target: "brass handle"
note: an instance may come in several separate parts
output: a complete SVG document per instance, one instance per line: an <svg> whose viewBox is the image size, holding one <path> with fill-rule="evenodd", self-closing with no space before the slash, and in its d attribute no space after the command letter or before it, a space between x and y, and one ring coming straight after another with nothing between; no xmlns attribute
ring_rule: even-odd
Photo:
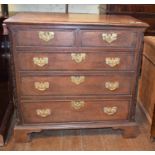
<svg viewBox="0 0 155 155"><path fill-rule="evenodd" d="M33 59L33 63L38 66L41 67L46 66L44 65L48 64L48 57L38 58L40 57L34 57Z"/></svg>
<svg viewBox="0 0 155 155"><path fill-rule="evenodd" d="M105 59L105 63L111 67L115 67L116 65L120 64L120 58L118 57L108 57L106 58Z"/></svg>
<svg viewBox="0 0 155 155"><path fill-rule="evenodd" d="M102 39L108 43L110 44L111 43L116 40L117 40L117 35L118 37L117 33L102 33Z"/></svg>
<svg viewBox="0 0 155 155"><path fill-rule="evenodd" d="M71 107L75 109L75 110L79 110L84 107L85 103L84 101L71 101Z"/></svg>
<svg viewBox="0 0 155 155"><path fill-rule="evenodd" d="M70 79L71 77L71 82L72 82L77 85L78 85L84 82L85 80L85 76L71 76Z"/></svg>
<svg viewBox="0 0 155 155"><path fill-rule="evenodd" d="M86 56L86 53L71 53L71 57L73 61L74 60L76 63L80 63L85 60Z"/></svg>
<svg viewBox="0 0 155 155"><path fill-rule="evenodd" d="M108 115L112 115L116 114L116 113L118 109L115 105L114 107L105 107L103 108L103 112L107 114Z"/></svg>
<svg viewBox="0 0 155 155"><path fill-rule="evenodd" d="M117 82L106 82L105 85L106 88L112 91L117 90L115 89L119 88L119 82L115 81Z"/></svg>
<svg viewBox="0 0 155 155"><path fill-rule="evenodd" d="M36 89L40 91L44 91L49 88L49 82L35 82L34 85Z"/></svg>
<svg viewBox="0 0 155 155"><path fill-rule="evenodd" d="M36 114L41 117L46 117L50 115L51 115L51 110L49 109L36 109Z"/></svg>
<svg viewBox="0 0 155 155"><path fill-rule="evenodd" d="M39 37L42 41L43 40L47 42L51 40L51 39L55 39L54 38L55 33L53 32L43 31L39 31Z"/></svg>

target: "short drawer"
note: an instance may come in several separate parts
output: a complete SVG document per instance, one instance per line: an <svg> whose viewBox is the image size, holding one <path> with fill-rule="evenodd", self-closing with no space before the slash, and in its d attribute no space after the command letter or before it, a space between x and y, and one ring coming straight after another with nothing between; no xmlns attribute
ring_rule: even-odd
<svg viewBox="0 0 155 155"><path fill-rule="evenodd" d="M136 44L137 40L137 34L135 32L131 31L120 30L116 30L112 29L114 30L81 30L81 34L80 32L81 38L81 46L86 47L104 47L102 46L111 47L117 47L121 48L125 47L132 48L130 47L134 48Z"/></svg>
<svg viewBox="0 0 155 155"><path fill-rule="evenodd" d="M26 52L19 52L18 55L19 69L21 70L25 70L29 71L38 70L42 71L47 70L115 70L113 71L122 70L134 70L134 53L130 52L79 52L81 53L74 52L70 53L66 52L62 52L58 53L59 52L44 53L28 52L24 51Z"/></svg>
<svg viewBox="0 0 155 155"><path fill-rule="evenodd" d="M107 94L111 95L116 94L125 94L130 95L132 91L133 84L133 76L127 74L115 73L116 74L106 75L61 75L43 76L21 77L21 85L20 83L21 90L21 94L25 96L30 95L37 95L41 96L48 95L76 95L80 95Z"/></svg>
<svg viewBox="0 0 155 155"><path fill-rule="evenodd" d="M75 42L75 34L74 30L64 30L46 29L30 29L28 30L18 30L16 33L16 45L19 46L55 46L57 47L62 46L67 47L74 46Z"/></svg>
<svg viewBox="0 0 155 155"><path fill-rule="evenodd" d="M24 123L52 123L67 122L98 121L107 121L124 120L128 119L130 101L126 100L97 100L74 100L70 101L50 101L52 102L42 101L34 103L22 103L21 110Z"/></svg>

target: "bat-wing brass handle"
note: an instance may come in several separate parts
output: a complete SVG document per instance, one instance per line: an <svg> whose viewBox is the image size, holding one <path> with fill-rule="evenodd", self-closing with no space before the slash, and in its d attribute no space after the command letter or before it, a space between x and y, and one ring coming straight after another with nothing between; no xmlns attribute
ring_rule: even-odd
<svg viewBox="0 0 155 155"><path fill-rule="evenodd" d="M73 61L74 60L76 63L80 63L85 60L86 56L86 53L71 53L71 57Z"/></svg>
<svg viewBox="0 0 155 155"><path fill-rule="evenodd" d="M51 115L51 110L49 109L36 109L36 114L41 117L46 117L50 115Z"/></svg>
<svg viewBox="0 0 155 155"><path fill-rule="evenodd" d="M113 91L117 89L118 87L119 89L119 82L117 81L115 82L106 82L105 84L105 88L106 88L111 91Z"/></svg>
<svg viewBox="0 0 155 155"><path fill-rule="evenodd" d="M79 110L84 107L85 103L85 102L81 100L79 101L71 101L71 107L75 109L75 110Z"/></svg>
<svg viewBox="0 0 155 155"><path fill-rule="evenodd" d="M34 86L37 90L42 91L44 91L49 88L49 82L34 82Z"/></svg>
<svg viewBox="0 0 155 155"><path fill-rule="evenodd" d="M51 40L52 39L54 39L55 33L53 32L43 31L39 31L39 37L42 41L43 40L47 42Z"/></svg>
<svg viewBox="0 0 155 155"><path fill-rule="evenodd" d="M116 106L112 106L114 107L105 107L103 108L103 112L107 114L108 115L112 115L116 114L116 113L118 109Z"/></svg>
<svg viewBox="0 0 155 155"><path fill-rule="evenodd" d="M116 40L117 40L117 35L118 37L117 33L102 33L102 39L108 43L110 44L111 43Z"/></svg>
<svg viewBox="0 0 155 155"><path fill-rule="evenodd" d="M105 63L111 67L115 67L116 65L120 64L120 58L118 57L106 57L105 59Z"/></svg>
<svg viewBox="0 0 155 155"><path fill-rule="evenodd" d="M85 76L71 76L70 79L71 77L71 82L77 85L78 85L84 82L85 80Z"/></svg>
<svg viewBox="0 0 155 155"><path fill-rule="evenodd" d="M48 57L44 57L40 58L38 57L34 57L33 59L33 63L38 66L41 67L46 66L44 65L48 64Z"/></svg>

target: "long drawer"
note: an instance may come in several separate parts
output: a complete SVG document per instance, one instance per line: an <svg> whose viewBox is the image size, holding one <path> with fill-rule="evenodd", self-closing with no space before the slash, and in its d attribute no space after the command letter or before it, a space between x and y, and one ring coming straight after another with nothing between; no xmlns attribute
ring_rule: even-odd
<svg viewBox="0 0 155 155"><path fill-rule="evenodd" d="M16 45L19 46L54 46L58 47L62 46L63 47L71 47L75 45L75 31L73 30L67 29L69 30L59 29L52 29L46 28L48 29L43 29L38 28L38 29L20 30L16 31Z"/></svg>
<svg viewBox="0 0 155 155"><path fill-rule="evenodd" d="M108 70L112 70L116 71L121 70L133 70L134 68L134 53L132 52L80 52L82 53L74 52L49 52L51 53L43 52L39 53L35 52L30 52L26 51L24 52L18 52L18 57L17 55L20 70L28 70L26 71L32 70L30 71L37 70L41 71L48 70Z"/></svg>
<svg viewBox="0 0 155 155"><path fill-rule="evenodd" d="M20 90L21 88L21 95L37 95L41 96L42 95L81 95L110 94L108 95L121 94L130 95L132 91L133 84L134 81L133 76L125 73L112 73L114 74L96 75L60 75L40 76L22 76L21 79Z"/></svg>
<svg viewBox="0 0 155 155"><path fill-rule="evenodd" d="M41 101L34 103L33 102L27 103L22 103L21 106L21 112L23 119L24 123L46 123L65 122L94 121L109 121L120 120L124 120L128 119L129 110L130 100L74 100L70 101L51 101L49 102L45 101Z"/></svg>

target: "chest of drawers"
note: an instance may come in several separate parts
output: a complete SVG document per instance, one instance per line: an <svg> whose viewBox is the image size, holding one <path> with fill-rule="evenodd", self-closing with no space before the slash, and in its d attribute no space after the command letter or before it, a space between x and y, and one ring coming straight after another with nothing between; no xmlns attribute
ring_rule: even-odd
<svg viewBox="0 0 155 155"><path fill-rule="evenodd" d="M136 101L137 83L141 60L141 55L143 40L143 33L148 25L131 17L125 16L106 16L79 14L68 14L26 13L22 13L14 16L5 21L10 33L12 52L12 70L14 74L14 98L17 109L17 123L14 130L16 141L24 141L28 140L28 133L35 132L39 132L45 129L68 129L91 128L103 128L110 127L114 129L122 129L124 137L135 137L137 132L137 126L135 122L135 109Z"/></svg>

